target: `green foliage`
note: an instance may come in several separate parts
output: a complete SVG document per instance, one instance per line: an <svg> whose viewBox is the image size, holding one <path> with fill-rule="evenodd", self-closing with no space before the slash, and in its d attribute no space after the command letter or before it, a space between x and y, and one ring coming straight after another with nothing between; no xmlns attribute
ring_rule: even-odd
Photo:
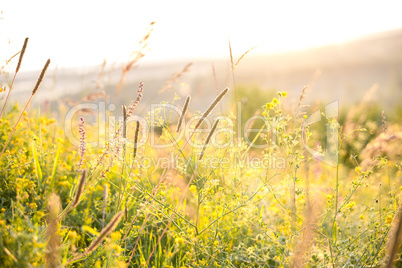
<svg viewBox="0 0 402 268"><path fill-rule="evenodd" d="M342 151L337 169L319 161L305 152L301 139L304 117L286 112L287 94L279 91L268 104L264 93L258 97L259 89L248 91L248 102L242 108L244 119L253 115L259 108L263 121L256 128L264 127L265 132L256 137L255 144L269 144L265 149L250 150L250 142L222 148L208 147L204 158L199 162L197 155L198 151L190 146L183 147L185 140L179 140L169 148L156 149L148 142L139 146L137 157L133 160L132 143L125 141L109 143L109 148L88 148L84 155L83 168L88 169L88 178L78 207L66 212L76 193L80 172L76 171L79 160L79 148L73 146L53 119L32 112L24 114L0 162L0 263L5 267L38 267L47 265L46 253L50 250L48 233L49 221L47 201L53 192L60 196L62 211L58 225L58 234L61 238L60 257L62 263L69 267L125 267L130 260L130 267L142 267L148 262L149 267L290 267L298 256L303 267L324 267L331 265L342 267L379 267L386 258L386 245L391 229L391 224L398 208L401 182L401 158L381 155L364 167L364 155L348 160L349 154L358 155L381 134L381 121L374 114L368 116L361 127L369 128L368 136L350 136L342 132L347 116L340 125L334 118L324 122L339 130ZM94 251L79 260L69 263L75 257L86 250L116 213L125 210L125 217ZM176 140L175 126L169 122L169 113L161 109L152 124L162 130L156 135L159 143ZM0 130L1 139L6 140L19 113L16 107L1 119ZM313 127L307 129L307 137L325 141L325 132ZM174 167L162 167L163 158L171 153L181 158ZM97 123L84 125L87 141L97 136ZM224 143L230 140L230 132L226 131L216 136L215 140ZM199 142L205 139L205 133L196 133L192 139ZM134 126L127 125L127 137L134 137ZM73 126L74 136L79 137L77 119ZM217 129L230 127L223 119ZM125 156L116 146L126 144ZM259 162L250 163L253 156L259 156ZM109 190L108 195L103 194L105 183ZM352 144L358 141L363 143L362 148ZM395 123L394 133L400 130ZM246 90L240 89L241 98ZM151 159L162 159L159 163ZM396 146L391 143L382 146Z"/></svg>

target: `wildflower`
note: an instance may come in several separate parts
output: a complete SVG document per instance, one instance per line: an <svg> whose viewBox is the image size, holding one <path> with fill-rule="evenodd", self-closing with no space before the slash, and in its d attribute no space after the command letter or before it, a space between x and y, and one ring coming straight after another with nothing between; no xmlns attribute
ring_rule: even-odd
<svg viewBox="0 0 402 268"><path fill-rule="evenodd" d="M276 98L273 98L272 103L274 104L278 104L279 102L280 101Z"/></svg>
<svg viewBox="0 0 402 268"><path fill-rule="evenodd" d="M270 110L275 106L271 103L266 103L265 109L268 110Z"/></svg>
<svg viewBox="0 0 402 268"><path fill-rule="evenodd" d="M386 223L389 224L391 224L393 220L393 216L392 215L388 215L386 219Z"/></svg>
<svg viewBox="0 0 402 268"><path fill-rule="evenodd" d="M83 163L83 159L85 152L87 148L86 147L86 141L85 143L86 136L85 131L83 127L85 122L83 119L84 118L80 118L81 121L79 125L80 141L80 159L78 165L77 171L81 171L81 167Z"/></svg>
<svg viewBox="0 0 402 268"><path fill-rule="evenodd" d="M361 174L361 167L356 167L355 169L356 173Z"/></svg>
<svg viewBox="0 0 402 268"><path fill-rule="evenodd" d="M221 267L221 265L219 265L215 260L214 265L216 267Z"/></svg>
<svg viewBox="0 0 402 268"><path fill-rule="evenodd" d="M117 241L120 240L121 236L121 233L117 231L115 233L114 231L111 235L111 237L113 241Z"/></svg>
<svg viewBox="0 0 402 268"><path fill-rule="evenodd" d="M118 245L114 244L112 247L113 250L118 252L121 251L121 247Z"/></svg>
<svg viewBox="0 0 402 268"><path fill-rule="evenodd" d="M189 188L190 192L195 193L197 192L197 188L196 185L191 185Z"/></svg>
<svg viewBox="0 0 402 268"><path fill-rule="evenodd" d="M346 208L353 209L356 205L356 203L354 202L349 202L346 206Z"/></svg>
<svg viewBox="0 0 402 268"><path fill-rule="evenodd" d="M70 231L68 234L68 238L72 239L76 239L77 238L77 234L76 231Z"/></svg>
<svg viewBox="0 0 402 268"><path fill-rule="evenodd" d="M100 263L102 262L98 259L95 264L95 268L100 268L102 263Z"/></svg>
<svg viewBox="0 0 402 268"><path fill-rule="evenodd" d="M283 91L282 93L281 91L281 96L283 97L287 97L287 92Z"/></svg>
<svg viewBox="0 0 402 268"><path fill-rule="evenodd" d="M361 215L358 217L362 220L364 220L365 219L364 215Z"/></svg>
<svg viewBox="0 0 402 268"><path fill-rule="evenodd" d="M175 243L180 245L184 244L184 238L180 237L176 237L178 238L175 238Z"/></svg>

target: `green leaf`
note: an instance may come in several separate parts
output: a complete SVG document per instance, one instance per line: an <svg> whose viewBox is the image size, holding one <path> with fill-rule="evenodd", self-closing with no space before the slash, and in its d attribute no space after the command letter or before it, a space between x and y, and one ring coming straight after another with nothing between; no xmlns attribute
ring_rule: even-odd
<svg viewBox="0 0 402 268"><path fill-rule="evenodd" d="M50 194L53 190L53 186L54 187L57 168L61 151L61 147L59 143L58 147L55 160L53 167L51 178L50 189Z"/></svg>
<svg viewBox="0 0 402 268"><path fill-rule="evenodd" d="M38 180L38 184L39 188L41 188L42 178L42 173L41 168L39 162L38 156L35 147L35 143L33 140L32 145L32 147L34 160L36 175Z"/></svg>

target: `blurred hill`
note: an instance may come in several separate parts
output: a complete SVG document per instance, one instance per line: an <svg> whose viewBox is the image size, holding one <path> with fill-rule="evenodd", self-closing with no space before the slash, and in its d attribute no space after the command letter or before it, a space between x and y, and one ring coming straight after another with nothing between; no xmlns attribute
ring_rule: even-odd
<svg viewBox="0 0 402 268"><path fill-rule="evenodd" d="M273 90L288 91L293 98L298 98L304 85L311 83L313 85L307 101L317 100L328 101L339 100L341 105L354 103L361 100L363 96L375 83L379 86L374 98L385 107L391 109L399 105L402 99L402 29L369 36L345 43L274 55L253 55L252 51L241 61L235 72L237 85L255 85L266 91ZM144 81L145 88L142 106L163 101L172 102L175 93L182 97L191 94L193 98L193 109L204 110L220 90L227 86L232 88L232 82L229 53L226 59L191 59L187 61L150 63L140 61L136 67L129 72L119 95L115 96L116 88L121 76L121 63L107 63L101 75L101 66L71 69L61 69L48 72L43 84L34 100L37 105L48 101L55 107L58 102L82 102L88 94L105 91L109 101L120 107L121 104L129 104L131 100L136 98L139 81ZM21 73L17 78L12 96L14 100L24 101L29 95L39 72ZM165 83L189 62L193 62L192 66L175 81Z"/></svg>

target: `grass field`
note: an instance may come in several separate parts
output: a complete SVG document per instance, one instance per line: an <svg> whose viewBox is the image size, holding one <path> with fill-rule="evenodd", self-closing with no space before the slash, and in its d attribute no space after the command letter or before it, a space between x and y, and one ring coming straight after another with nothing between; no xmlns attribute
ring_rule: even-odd
<svg viewBox="0 0 402 268"><path fill-rule="evenodd" d="M400 246L402 217L400 199L402 192L401 169L402 133L400 112L386 114L375 100L375 88L368 91L358 104L347 108L333 103L317 103L310 106L304 104L305 95L315 96L308 86L304 88L301 96L292 96L284 91L263 93L248 85L236 86L235 69L238 62L231 58L232 82L229 89L221 89L210 97L216 99L199 112L191 107L198 101L196 97L184 99L172 93L170 101L155 105L145 115L136 113L147 88L147 84L140 83L124 107L113 107L112 101L82 102L70 107L60 104L56 112L28 107L47 71L45 66L27 103L6 103L7 95L3 95L0 129L1 148L0 163L0 263L2 267L291 267L383 267L402 266ZM12 89L12 76L9 84L1 86L8 94ZM239 113L239 108L246 100L249 105ZM18 64L22 62L23 48ZM18 66L14 78L18 79Z"/></svg>

